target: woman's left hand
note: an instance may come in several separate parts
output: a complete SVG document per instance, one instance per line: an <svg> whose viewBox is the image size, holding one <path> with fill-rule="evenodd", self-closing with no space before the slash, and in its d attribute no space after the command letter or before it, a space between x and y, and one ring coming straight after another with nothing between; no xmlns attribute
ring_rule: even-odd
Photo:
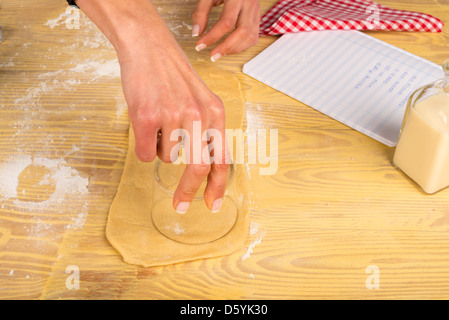
<svg viewBox="0 0 449 320"><path fill-rule="evenodd" d="M215 44L227 34L231 33L211 51L211 58L214 62L225 55L238 53L248 48L257 43L259 37L260 15L260 6L258 0L198 0L196 8L192 16L193 23L192 32L192 36L200 36L196 44L196 49L200 51L211 45ZM204 33L207 26L210 11L213 6L223 5L223 9L220 17L217 22L208 32Z"/></svg>

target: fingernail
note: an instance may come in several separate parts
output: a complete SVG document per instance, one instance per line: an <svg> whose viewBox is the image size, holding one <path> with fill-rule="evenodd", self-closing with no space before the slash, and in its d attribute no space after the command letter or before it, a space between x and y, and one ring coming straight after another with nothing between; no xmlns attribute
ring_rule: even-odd
<svg viewBox="0 0 449 320"><path fill-rule="evenodd" d="M199 34L199 29L200 29L199 25L193 25L192 28L192 37L197 37Z"/></svg>
<svg viewBox="0 0 449 320"><path fill-rule="evenodd" d="M207 46L206 44L202 43L197 46L195 48L196 51L200 51L206 48Z"/></svg>
<svg viewBox="0 0 449 320"><path fill-rule="evenodd" d="M176 210L176 212L179 214L185 214L187 211L190 205L190 202L181 202L177 205Z"/></svg>
<svg viewBox="0 0 449 320"><path fill-rule="evenodd" d="M222 204L223 199L222 198L218 198L220 199L216 199L213 203L211 212L216 213L220 211Z"/></svg>
<svg viewBox="0 0 449 320"><path fill-rule="evenodd" d="M221 58L223 56L219 53L214 54L211 58L211 61L214 62L215 62Z"/></svg>

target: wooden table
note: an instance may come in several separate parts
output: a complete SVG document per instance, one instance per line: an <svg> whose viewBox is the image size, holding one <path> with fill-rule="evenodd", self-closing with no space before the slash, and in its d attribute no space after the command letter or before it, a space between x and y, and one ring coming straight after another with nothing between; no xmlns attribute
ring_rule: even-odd
<svg viewBox="0 0 449 320"><path fill-rule="evenodd" d="M81 12L78 26L71 10L67 15L65 1L41 0L3 0L0 6L0 22L6 39L0 47L0 299L358 299L449 298L449 188L431 196L423 193L405 176L392 166L393 150L242 74L242 65L272 43L277 37L263 37L256 46L240 54L223 58L216 65L239 75L246 100L246 128L277 128L279 132L279 171L271 176L258 175L259 165L251 165L251 230L245 247L231 256L188 262L162 267L145 268L126 264L104 236L109 207L119 184L127 150L129 125L114 50L93 24ZM449 57L449 32L447 26L443 33L368 32L373 36L439 64ZM195 0L171 0L154 2L169 26L191 59L208 58L209 50L199 53L194 51L189 26ZM449 0L403 1L378 1L390 7L424 12L437 16L449 25ZM66 281L74 269L78 267L81 282L78 289L69 290ZM276 1L262 0L262 12L266 12ZM214 10L212 20L216 20L220 11Z"/></svg>

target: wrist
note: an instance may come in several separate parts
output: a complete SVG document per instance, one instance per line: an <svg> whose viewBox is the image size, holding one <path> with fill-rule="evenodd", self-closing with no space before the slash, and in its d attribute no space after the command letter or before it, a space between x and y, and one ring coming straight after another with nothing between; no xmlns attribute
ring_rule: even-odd
<svg viewBox="0 0 449 320"><path fill-rule="evenodd" d="M139 51L157 47L162 45L167 46L167 41L170 41L173 37L151 2L147 0L77 0L76 3L80 8L98 27L108 39L116 50L119 57L133 56Z"/></svg>

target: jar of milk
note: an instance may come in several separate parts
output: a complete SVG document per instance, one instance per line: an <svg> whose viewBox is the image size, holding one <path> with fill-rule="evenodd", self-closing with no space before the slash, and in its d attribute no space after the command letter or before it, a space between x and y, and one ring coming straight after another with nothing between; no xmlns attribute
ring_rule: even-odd
<svg viewBox="0 0 449 320"><path fill-rule="evenodd" d="M394 165L402 171L419 185L424 192L432 194L449 186L449 58L443 65L443 69L445 74L445 78L416 90L409 99L398 143L395 152L393 161Z"/></svg>

